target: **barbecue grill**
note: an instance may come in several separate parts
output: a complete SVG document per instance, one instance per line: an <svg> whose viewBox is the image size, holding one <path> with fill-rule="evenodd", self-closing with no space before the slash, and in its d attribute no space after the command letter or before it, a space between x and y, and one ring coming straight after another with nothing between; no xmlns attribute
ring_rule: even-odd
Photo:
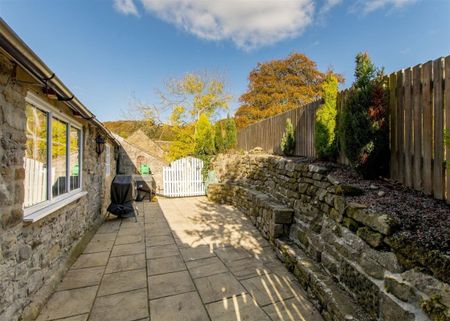
<svg viewBox="0 0 450 321"><path fill-rule="evenodd" d="M134 205L135 184L132 176L124 175L117 175L113 180L111 187L111 203L107 209L108 212L121 218L135 217L136 222L137 221L136 217L137 209Z"/></svg>

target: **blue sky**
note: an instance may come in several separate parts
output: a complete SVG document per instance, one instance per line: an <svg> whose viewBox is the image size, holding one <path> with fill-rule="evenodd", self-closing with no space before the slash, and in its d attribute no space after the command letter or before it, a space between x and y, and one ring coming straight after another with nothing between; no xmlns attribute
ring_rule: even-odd
<svg viewBox="0 0 450 321"><path fill-rule="evenodd" d="M224 74L228 88L234 97L230 111L238 107L238 97L246 90L248 73L260 62L286 57L293 52L302 52L318 63L320 69L325 70L329 67L344 75L347 81L344 86L350 85L353 79L354 57L358 51L368 51L377 65L382 66L389 72L450 54L450 0L163 0L0 0L0 15L19 35L102 121L122 119L134 97L143 102L155 104L159 102L155 90L163 87L164 81L191 72L209 70Z"/></svg>

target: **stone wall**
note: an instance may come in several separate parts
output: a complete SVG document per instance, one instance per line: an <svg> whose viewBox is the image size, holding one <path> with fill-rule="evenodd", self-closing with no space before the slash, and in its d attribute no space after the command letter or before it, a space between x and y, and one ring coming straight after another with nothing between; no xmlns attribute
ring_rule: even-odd
<svg viewBox="0 0 450 321"><path fill-rule="evenodd" d="M236 155L219 155L213 165L220 183L209 187L208 196L213 200L235 204L248 216L263 215L262 207L252 198L236 197L241 189L249 190L262 195L257 199L280 203L293 210L292 224L288 225L289 237L275 238L272 242L280 257L293 272L327 320L360 320L449 320L450 314L449 260L443 253L416 257L417 250L405 250L409 245L402 245L396 229L398 223L387 213L378 213L360 204L347 202L345 195L349 189L329 173L329 169L309 163L286 159L281 157L257 154ZM275 236L284 236L286 232Z"/></svg>
<svg viewBox="0 0 450 321"><path fill-rule="evenodd" d="M111 148L111 176L105 177L105 152L99 158L95 151L95 139L99 129L90 122L77 119L83 126L83 190L88 194L34 223L24 224L23 219L24 185L25 172L23 159L26 139L25 128L26 124L25 109L25 98L27 91L32 91L67 115L73 115L64 103L50 100L41 95L40 87L35 85L25 85L25 81L29 83L36 83L20 67L15 68L8 58L0 54L0 265L0 320L15 321L22 315L24 320L33 319L40 307L47 299L67 268L82 249L92 232L102 222L105 209L109 202L109 187L115 172L115 148ZM107 140L114 147L115 142Z"/></svg>
<svg viewBox="0 0 450 321"><path fill-rule="evenodd" d="M144 163L150 167L152 174L152 178L156 187L156 192L161 192L163 187L162 167L168 165L165 161L146 152L137 146L130 143L125 139L119 136L116 136L120 143L121 144L119 156L119 174L126 174L130 175L138 173L137 162L138 157L142 158Z"/></svg>

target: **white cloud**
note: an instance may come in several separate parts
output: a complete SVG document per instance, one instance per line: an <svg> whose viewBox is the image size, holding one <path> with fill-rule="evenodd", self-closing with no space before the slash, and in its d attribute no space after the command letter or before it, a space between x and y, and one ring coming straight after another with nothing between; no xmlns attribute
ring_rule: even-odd
<svg viewBox="0 0 450 321"><path fill-rule="evenodd" d="M144 7L147 11L156 15L163 20L173 24L185 31L193 34L203 39L219 41L224 40L232 40L239 48L250 49L275 43L281 40L298 36L313 22L314 5L312 0L191 0L141 0Z"/></svg>
<svg viewBox="0 0 450 321"><path fill-rule="evenodd" d="M339 5L342 1L343 0L325 0L320 9L320 14L325 14L335 7L335 6Z"/></svg>
<svg viewBox="0 0 450 321"><path fill-rule="evenodd" d="M122 13L127 14L135 15L137 16L138 14L138 10L133 0L114 0L114 5L115 9Z"/></svg>
<svg viewBox="0 0 450 321"><path fill-rule="evenodd" d="M113 0L115 7L119 12L139 16L139 11L136 5L136 1L140 1L146 11L175 26L202 39L215 41L230 40L238 47L247 50L273 44L282 40L297 37L317 19L323 19L329 11L344 1L342 0ZM395 7L400 8L416 1L417 0L353 0L353 9L358 12L368 13L378 9Z"/></svg>
<svg viewBox="0 0 450 321"><path fill-rule="evenodd" d="M379 9L388 8L401 8L417 1L415 0L359 0L356 4L356 9L360 9L361 10L365 13L369 13Z"/></svg>

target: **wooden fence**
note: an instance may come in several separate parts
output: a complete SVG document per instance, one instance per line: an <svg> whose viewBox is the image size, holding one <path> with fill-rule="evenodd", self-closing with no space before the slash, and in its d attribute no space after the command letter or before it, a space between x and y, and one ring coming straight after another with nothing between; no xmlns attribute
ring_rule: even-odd
<svg viewBox="0 0 450 321"><path fill-rule="evenodd" d="M439 199L446 199L450 204L450 172L446 167L446 159L450 157L450 149L444 145L444 132L450 129L450 56L442 58L392 73L388 76L390 131L390 146L391 150L390 163L390 176L401 183ZM238 132L238 147L247 150L259 146L269 153L281 154L280 143L285 127L286 118L290 118L295 126L297 143L295 155L315 157L314 142L315 111L321 102L317 102L275 116L252 125ZM348 91L344 90L338 94L337 103L338 114L344 108ZM340 163L349 164L348 160L341 151L338 159Z"/></svg>
<svg viewBox="0 0 450 321"><path fill-rule="evenodd" d="M390 164L392 178L408 186L421 191L438 199L446 199L450 202L450 172L446 169L445 161L450 155L450 150L444 145L444 130L450 130L450 56L445 57L396 72L389 75L389 88L390 98L389 102L390 122L391 159Z"/></svg>
<svg viewBox="0 0 450 321"><path fill-rule="evenodd" d="M320 100L295 109L293 109L261 121L246 128L239 130L238 134L237 145L239 149L250 150L255 147L261 147L264 151L275 154L282 154L280 144L286 126L286 122L289 117L295 129L296 141L295 155L312 157L316 156L314 145L314 136L315 116L316 108L322 104L322 100Z"/></svg>

